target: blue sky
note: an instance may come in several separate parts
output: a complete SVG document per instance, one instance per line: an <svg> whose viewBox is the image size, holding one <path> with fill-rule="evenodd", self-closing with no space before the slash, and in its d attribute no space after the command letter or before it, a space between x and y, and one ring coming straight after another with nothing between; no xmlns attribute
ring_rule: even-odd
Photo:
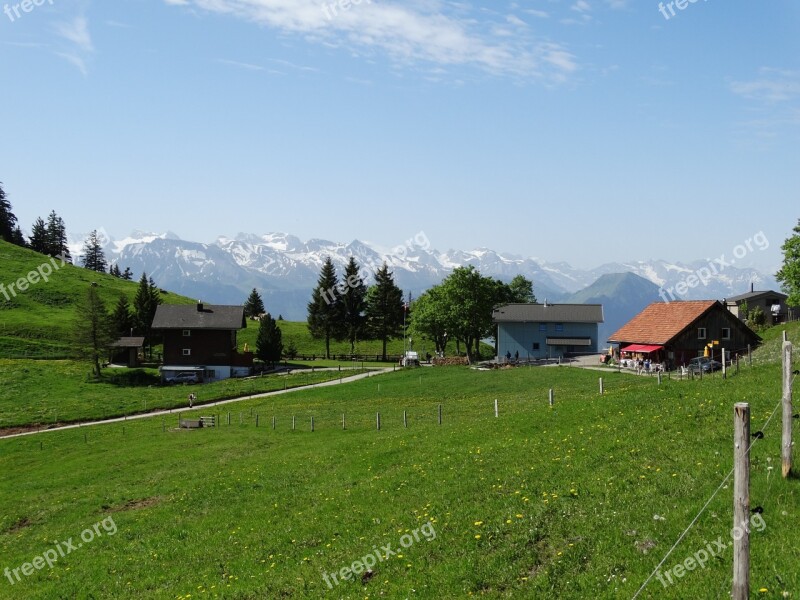
<svg viewBox="0 0 800 600"><path fill-rule="evenodd" d="M800 5L789 1L702 0L659 12L659 2L626 0L406 1L323 2L315 0L39 0L40 6L0 1L0 76L3 82L0 178L24 229L54 208L73 232L102 228L119 238L134 230L173 231L185 239L211 241L220 235L285 231L305 239L364 240L391 247L423 230L436 249L481 247L588 267L611 261L656 258L687 260L717 257L763 230L771 246L742 260L771 270L780 263L779 247L799 218Z"/></svg>

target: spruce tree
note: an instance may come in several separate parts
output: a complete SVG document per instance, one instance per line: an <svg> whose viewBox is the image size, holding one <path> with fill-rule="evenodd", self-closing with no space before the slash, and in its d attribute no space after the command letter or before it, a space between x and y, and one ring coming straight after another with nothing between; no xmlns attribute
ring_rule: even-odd
<svg viewBox="0 0 800 600"><path fill-rule="evenodd" d="M367 288L360 274L360 270L355 258L351 256L343 274L343 286L347 286L340 295L342 310L343 331L344 339L350 343L350 353L354 354L356 340L365 338L366 324L366 306Z"/></svg>
<svg viewBox="0 0 800 600"><path fill-rule="evenodd" d="M133 305L135 329L139 334L144 336L152 353L152 345L154 338L152 331L152 323L158 306L161 302L160 294L152 279L148 279L146 273L143 273L138 286Z"/></svg>
<svg viewBox="0 0 800 600"><path fill-rule="evenodd" d="M127 296L121 295L116 305L111 317L113 331L117 338L131 336L132 331L135 327L134 317L131 310L131 306Z"/></svg>
<svg viewBox="0 0 800 600"><path fill-rule="evenodd" d="M82 265L87 269L102 273L106 273L107 263L96 230L93 230L85 242L82 253Z"/></svg>
<svg viewBox="0 0 800 600"><path fill-rule="evenodd" d="M29 238L29 244L31 249L39 253L47 254L48 247L47 230L44 220L40 217L38 217L31 227L31 235Z"/></svg>
<svg viewBox="0 0 800 600"><path fill-rule="evenodd" d="M337 280L336 271L331 259L327 257L323 266L316 286L312 293L312 298L308 305L308 313L307 320L309 331L314 339L325 339L325 348L326 358L330 359L330 340L339 338L343 329L342 318L342 305L337 290Z"/></svg>
<svg viewBox="0 0 800 600"><path fill-rule="evenodd" d="M47 221L46 230L46 239L47 243L46 254L53 256L59 256L66 260L72 259L71 258L67 244L66 228L63 219L56 214L55 211L51 211Z"/></svg>
<svg viewBox="0 0 800 600"><path fill-rule="evenodd" d="M382 341L382 349L383 361L387 356L387 343L389 339L400 337L403 333L404 307L403 303L402 292L394 283L393 275L389 270L385 262L375 275L375 285L370 288L367 295L367 304L366 308L367 326L372 337Z"/></svg>
<svg viewBox="0 0 800 600"><path fill-rule="evenodd" d="M130 281L132 278L132 272L129 267L126 267L124 271L122 272L120 276L123 280Z"/></svg>
<svg viewBox="0 0 800 600"><path fill-rule="evenodd" d="M246 301L244 305L244 311L245 317L255 317L264 313L265 313L265 308L261 297L256 288L254 288Z"/></svg>
<svg viewBox="0 0 800 600"><path fill-rule="evenodd" d="M283 350L282 337L282 333L275 320L268 313L261 319L256 341L256 356L265 363L271 363L273 366L280 361Z"/></svg>
<svg viewBox="0 0 800 600"><path fill-rule="evenodd" d="M21 232L18 233L17 219L12 211L12 207L2 187L2 183L0 183L0 239L11 243L15 243L19 244L19 236Z"/></svg>

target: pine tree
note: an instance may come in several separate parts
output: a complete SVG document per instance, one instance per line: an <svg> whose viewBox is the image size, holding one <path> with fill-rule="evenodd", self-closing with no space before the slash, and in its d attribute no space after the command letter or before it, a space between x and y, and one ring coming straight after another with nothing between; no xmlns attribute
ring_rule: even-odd
<svg viewBox="0 0 800 600"><path fill-rule="evenodd" d="M365 314L366 306L367 288L360 274L360 270L355 258L351 256L343 274L343 285L347 286L340 296L341 302L344 339L350 343L350 353L354 354L356 341L364 337L366 329L366 318Z"/></svg>
<svg viewBox="0 0 800 600"><path fill-rule="evenodd" d="M82 265L87 269L102 273L106 273L107 263L102 248L97 235L97 231L93 230L85 242L82 253Z"/></svg>
<svg viewBox="0 0 800 600"><path fill-rule="evenodd" d="M124 271L121 273L120 277L124 280L128 281L132 280L132 273L129 267L126 267Z"/></svg>
<svg viewBox="0 0 800 600"><path fill-rule="evenodd" d="M280 361L283 350L282 337L282 333L275 320L268 313L261 319L256 341L256 356L265 363L271 363L273 366Z"/></svg>
<svg viewBox="0 0 800 600"><path fill-rule="evenodd" d="M51 211L47 221L46 230L46 239L47 245L45 253L51 256L59 256L66 260L72 259L71 258L67 244L66 230L63 219L56 214L55 211Z"/></svg>
<svg viewBox="0 0 800 600"><path fill-rule="evenodd" d="M113 338L111 323L103 301L99 297L96 284L91 283L83 302L77 304L72 342L73 350L77 359L82 360L89 360L92 364L94 377L99 379L101 375L100 360L106 356Z"/></svg>
<svg viewBox="0 0 800 600"><path fill-rule="evenodd" d="M266 312L261 296L255 287L252 291L244 305L244 311L245 317L256 317Z"/></svg>
<svg viewBox="0 0 800 600"><path fill-rule="evenodd" d="M131 336L132 329L135 327L134 317L131 310L131 306L127 296L121 295L111 317L113 331L117 338Z"/></svg>
<svg viewBox="0 0 800 600"><path fill-rule="evenodd" d="M35 251L46 254L48 249L47 230L44 220L40 217L38 217L32 226L29 241L30 248Z"/></svg>
<svg viewBox="0 0 800 600"><path fill-rule="evenodd" d="M339 337L342 330L342 317L341 302L337 292L337 278L335 268L329 256L322 267L316 288L312 291L312 298L308 305L308 315L307 320L309 331L314 339L325 339L326 358L330 358L330 339Z"/></svg>
<svg viewBox="0 0 800 600"><path fill-rule="evenodd" d="M19 243L19 237L18 232L17 219L12 211L12 207L2 187L2 183L0 183L0 240L4 240L11 243Z"/></svg>
<svg viewBox="0 0 800 600"><path fill-rule="evenodd" d="M387 354L386 349L388 339L400 337L402 333L404 310L402 291L394 284L393 275L389 270L385 262L375 275L375 285L370 288L367 295L367 305L366 310L367 326L373 338L382 341L382 348L383 360L386 360Z"/></svg>

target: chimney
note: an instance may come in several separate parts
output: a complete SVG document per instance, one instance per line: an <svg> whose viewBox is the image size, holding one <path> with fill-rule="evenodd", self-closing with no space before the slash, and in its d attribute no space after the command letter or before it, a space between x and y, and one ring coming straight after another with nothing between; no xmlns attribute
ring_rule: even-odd
<svg viewBox="0 0 800 600"><path fill-rule="evenodd" d="M197 305L197 312L202 312L204 311L204 307L203 303L198 302Z"/></svg>
<svg viewBox="0 0 800 600"><path fill-rule="evenodd" d="M753 293L754 291L754 282L751 281L750 292Z"/></svg>

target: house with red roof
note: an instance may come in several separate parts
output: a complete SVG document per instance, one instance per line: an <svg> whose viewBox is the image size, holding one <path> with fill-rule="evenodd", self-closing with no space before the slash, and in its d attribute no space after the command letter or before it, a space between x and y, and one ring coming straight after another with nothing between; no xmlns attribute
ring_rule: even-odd
<svg viewBox="0 0 800 600"><path fill-rule="evenodd" d="M693 358L703 356L707 347L719 358L722 348L731 354L746 352L748 347L756 347L761 338L717 300L694 301L656 302L650 305L610 337L608 341L619 346L618 351L622 357L635 358L639 357L648 358L653 362L666 363L670 368L685 365Z"/></svg>

